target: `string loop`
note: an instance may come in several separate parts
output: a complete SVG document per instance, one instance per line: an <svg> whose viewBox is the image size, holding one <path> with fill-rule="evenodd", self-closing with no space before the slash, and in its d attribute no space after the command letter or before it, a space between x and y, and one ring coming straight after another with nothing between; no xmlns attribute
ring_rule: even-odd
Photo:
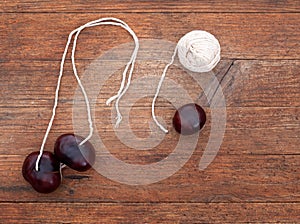
<svg viewBox="0 0 300 224"><path fill-rule="evenodd" d="M86 142L92 137L93 131L93 125L90 108L90 104L85 90L78 75L75 60L75 54L78 37L81 31L86 28L91 27L102 25L110 25L117 26L121 27L129 32L133 38L135 43L135 47L131 57L125 68L123 72L123 76L119 91L116 95L110 98L107 102L107 104L116 99L117 99L115 106L117 113L117 124L121 121L122 117L118 107L119 102L121 98L125 93L129 87L134 65L136 59L139 46L138 38L132 29L123 21L119 19L113 17L103 18L97 20L91 21L81 26L70 32L62 57L61 61L60 68L55 95L54 103L52 111L52 115L50 120L45 134L41 145L39 154L36 161L35 168L37 172L39 169L39 163L43 154L45 144L51 129L55 116L58 103L59 93L61 81L63 75L64 65L69 46L74 35L74 38L71 56L72 67L74 75L83 94L85 100L88 118L89 128L89 135L78 145L82 145ZM126 75L130 66L130 70L126 86L124 89L126 79Z"/></svg>

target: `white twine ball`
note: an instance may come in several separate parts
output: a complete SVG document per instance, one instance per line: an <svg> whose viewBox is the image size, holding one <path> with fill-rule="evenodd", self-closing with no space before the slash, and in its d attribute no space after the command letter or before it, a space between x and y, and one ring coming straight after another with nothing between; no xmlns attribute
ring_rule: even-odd
<svg viewBox="0 0 300 224"><path fill-rule="evenodd" d="M211 34L205 31L199 30L195 30L188 33L182 37L179 41L177 46L178 50L178 55L180 63L187 69L194 72L208 72L212 70L217 64L220 60L220 50L221 52L219 41Z"/></svg>

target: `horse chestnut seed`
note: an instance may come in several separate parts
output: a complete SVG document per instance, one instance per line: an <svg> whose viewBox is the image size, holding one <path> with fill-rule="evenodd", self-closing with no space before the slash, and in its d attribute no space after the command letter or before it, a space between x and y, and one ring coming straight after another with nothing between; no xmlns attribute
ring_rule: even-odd
<svg viewBox="0 0 300 224"><path fill-rule="evenodd" d="M54 152L56 156L60 161L68 166L73 169L79 171L85 171L91 168L95 161L95 150L92 144L88 141L84 143L84 144L80 146L80 142L84 140L84 138L70 133L71 134L64 134L59 137L58 138L55 143L54 150Z"/></svg>
<svg viewBox="0 0 300 224"><path fill-rule="evenodd" d="M37 158L40 152L33 152L26 157L23 164L22 169L22 173L25 180L31 184L34 189L38 192L43 193L50 193L54 191L58 188L61 183L60 163L51 152L44 151L41 158L39 162L39 169L37 170L35 169Z"/></svg>
<svg viewBox="0 0 300 224"><path fill-rule="evenodd" d="M202 129L206 121L206 116L205 112L202 107L196 104L192 103L185 105L181 107L176 111L174 116L173 119L173 125L176 131L181 134L184 135L189 135L193 134Z"/></svg>

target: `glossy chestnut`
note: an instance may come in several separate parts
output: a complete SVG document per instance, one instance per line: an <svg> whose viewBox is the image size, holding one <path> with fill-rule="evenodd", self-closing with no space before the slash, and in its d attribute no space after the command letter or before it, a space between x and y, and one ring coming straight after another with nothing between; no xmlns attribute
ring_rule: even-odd
<svg viewBox="0 0 300 224"><path fill-rule="evenodd" d="M38 192L43 193L49 193L54 191L58 188L61 183L60 163L51 152L45 151L42 156L39 163L39 167L38 172L35 168L36 162L39 152L34 152L28 155L24 161L22 168L22 173L25 180L31 184L34 189Z"/></svg>
<svg viewBox="0 0 300 224"><path fill-rule="evenodd" d="M206 121L206 114L203 108L196 104L192 103L185 105L181 107L176 111L174 116L173 119L173 125L176 131L181 134L184 135L190 135L195 133L202 129Z"/></svg>
<svg viewBox="0 0 300 224"><path fill-rule="evenodd" d="M75 135L71 133L67 134L64 134L59 137L58 138L55 143L54 150L54 152L56 156L60 161L68 166L73 169L81 172L87 170L91 168L95 161L95 150L92 144L88 141L83 144L84 145L79 145L84 139L83 137Z"/></svg>

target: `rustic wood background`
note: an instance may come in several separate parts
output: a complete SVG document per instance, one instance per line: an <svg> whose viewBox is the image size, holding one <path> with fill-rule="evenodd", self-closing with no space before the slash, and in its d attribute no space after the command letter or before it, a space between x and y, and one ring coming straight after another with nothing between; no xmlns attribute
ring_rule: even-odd
<svg viewBox="0 0 300 224"><path fill-rule="evenodd" d="M265 222L300 223L300 24L300 2L296 0L257 0L163 1L122 0L100 1L57 1L1 0L0 5L0 67L1 86L0 109L0 223L60 222L129 223L192 223L209 222L214 223ZM38 150L50 117L60 60L68 33L83 23L102 17L115 16L127 22L140 38L164 39L175 42L184 34L194 29L202 29L213 33L219 40L222 47L222 60L215 70L226 98L227 114L226 132L219 153L211 165L204 171L198 171L198 165L210 132L210 121L201 134L198 146L191 158L176 174L160 182L144 186L131 186L114 182L92 170L85 173L77 173L68 169L64 170L63 184L56 192L46 195L36 193L21 177L22 162L28 153ZM99 121L96 125L104 142L115 156L130 163L149 164L166 157L178 140L178 136L173 130L159 146L152 150L138 152L123 145L114 134L110 118L111 107L102 106L96 114ZM77 59L80 74L97 57L118 44L130 42L131 38L125 31L114 27L99 27L83 31L78 44ZM72 105L76 82L72 75L69 60L62 83L61 96L55 122L46 145L47 150L52 150L53 143L58 135L72 131ZM147 137L150 128L144 128L150 119L150 97L138 101L131 117L132 127L140 137ZM202 91L190 77L173 68L167 75L183 84L197 101ZM164 117L169 128L174 110L171 104L163 99L158 99L157 112ZM121 74L117 75L105 85L106 90L99 97L99 104L117 91ZM148 65L138 65L133 78L144 76ZM162 64L152 68L157 76L163 68Z"/></svg>

